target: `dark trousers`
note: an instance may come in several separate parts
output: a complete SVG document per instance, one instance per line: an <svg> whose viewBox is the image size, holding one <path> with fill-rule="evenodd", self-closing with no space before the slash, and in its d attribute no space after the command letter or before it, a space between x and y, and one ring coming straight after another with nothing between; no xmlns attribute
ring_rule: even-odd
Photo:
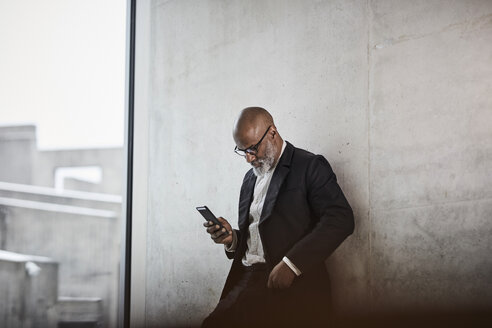
<svg viewBox="0 0 492 328"><path fill-rule="evenodd" d="M224 298L220 300L214 311L203 321L202 328L239 327L252 327L256 328L263 327L325 327L329 324L326 320L327 309L308 306L304 302L293 295L292 289L281 290L267 289L268 272L262 269L253 271L243 271L240 279L237 283Z"/></svg>
<svg viewBox="0 0 492 328"><path fill-rule="evenodd" d="M249 271L244 270L240 279L231 291L224 298L220 300L214 311L203 321L202 328L233 327L261 327L266 326L263 321L265 317L269 318L270 296L270 292L267 287L268 275L264 269L260 268L259 270Z"/></svg>

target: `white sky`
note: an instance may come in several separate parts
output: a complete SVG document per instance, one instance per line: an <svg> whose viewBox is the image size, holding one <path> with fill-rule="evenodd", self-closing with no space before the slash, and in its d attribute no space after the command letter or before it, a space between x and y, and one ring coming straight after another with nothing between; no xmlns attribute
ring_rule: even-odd
<svg viewBox="0 0 492 328"><path fill-rule="evenodd" d="M124 137L124 113L126 18L126 0L0 0L0 125L12 125L20 123L33 123L37 125L38 146L42 149L101 147L123 146Z"/></svg>

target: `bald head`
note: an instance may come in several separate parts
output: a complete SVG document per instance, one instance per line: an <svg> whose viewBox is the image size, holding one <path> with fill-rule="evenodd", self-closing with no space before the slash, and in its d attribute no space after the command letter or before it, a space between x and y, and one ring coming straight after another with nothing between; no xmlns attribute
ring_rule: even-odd
<svg viewBox="0 0 492 328"><path fill-rule="evenodd" d="M246 161L253 166L253 170L256 175L261 175L269 171L277 162L281 152L283 141L277 130L272 117L268 111L260 107L249 107L242 110L239 115L234 124L233 133L234 140L238 149L245 151Z"/></svg>
<svg viewBox="0 0 492 328"><path fill-rule="evenodd" d="M242 110L239 115L234 124L233 133L233 137L237 145L244 143L244 139L255 139L258 134L260 137L269 126L274 126L274 122L272 117L270 113L263 108L259 107L249 107ZM246 145L241 145L246 147Z"/></svg>
<svg viewBox="0 0 492 328"><path fill-rule="evenodd" d="M273 119L271 115L268 111L263 108L259 107L249 107L242 110L236 120L234 128L236 129L240 129L254 125L257 126L267 127L274 124Z"/></svg>

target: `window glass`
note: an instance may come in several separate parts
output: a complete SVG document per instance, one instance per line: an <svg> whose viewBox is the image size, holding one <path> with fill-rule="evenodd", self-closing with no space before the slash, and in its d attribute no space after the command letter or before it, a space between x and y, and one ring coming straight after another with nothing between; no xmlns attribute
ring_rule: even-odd
<svg viewBox="0 0 492 328"><path fill-rule="evenodd" d="M117 315L122 214L122 196L124 176L124 130L126 1L110 0L21 0L0 2L0 115L0 296L0 318L5 318L4 326L82 326L116 327Z"/></svg>

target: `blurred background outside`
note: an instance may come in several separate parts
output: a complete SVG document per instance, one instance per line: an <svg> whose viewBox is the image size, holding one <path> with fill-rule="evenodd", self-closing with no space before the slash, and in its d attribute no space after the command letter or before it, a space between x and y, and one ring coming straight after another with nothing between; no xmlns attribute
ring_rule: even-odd
<svg viewBox="0 0 492 328"><path fill-rule="evenodd" d="M25 0L17 1L0 0L0 133L0 325L7 327L82 326L112 327L116 325L119 274L124 156L124 103L126 1Z"/></svg>

